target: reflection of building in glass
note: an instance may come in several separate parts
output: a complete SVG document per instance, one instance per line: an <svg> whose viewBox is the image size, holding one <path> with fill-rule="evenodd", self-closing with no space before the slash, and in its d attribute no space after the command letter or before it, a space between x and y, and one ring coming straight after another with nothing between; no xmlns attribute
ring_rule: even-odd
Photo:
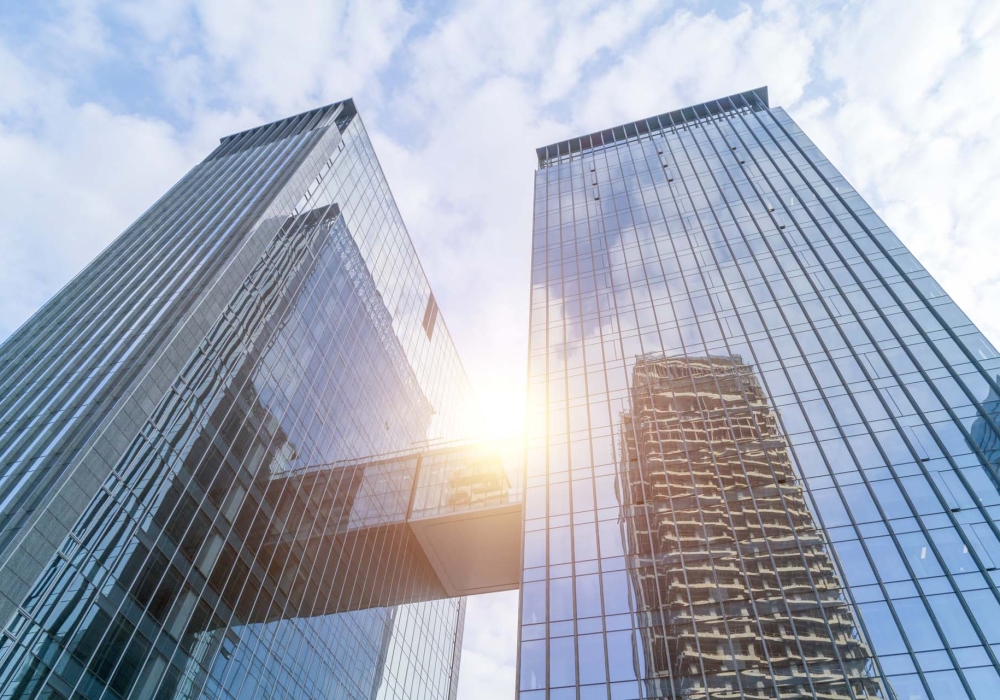
<svg viewBox="0 0 1000 700"><path fill-rule="evenodd" d="M996 386L990 386L988 395L982 401L982 408L986 415L976 418L970 429L971 444L982 451L987 462L995 473L1000 471L1000 434L989 424L1000 425L1000 392ZM996 378L996 384L1000 386L1000 374Z"/></svg>
<svg viewBox="0 0 1000 700"><path fill-rule="evenodd" d="M820 530L816 526L791 465L787 445L778 428L776 415L752 368L737 357L667 357L654 355L637 358L633 371L631 410L621 416L622 463L620 472L627 558L634 590L647 689L651 697L776 698L802 697L845 698L877 697L879 684L872 678L868 648L859 636Z"/></svg>

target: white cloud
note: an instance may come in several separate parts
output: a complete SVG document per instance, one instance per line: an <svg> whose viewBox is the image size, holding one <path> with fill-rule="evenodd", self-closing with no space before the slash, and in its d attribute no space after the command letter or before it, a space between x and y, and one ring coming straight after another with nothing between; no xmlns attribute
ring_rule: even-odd
<svg viewBox="0 0 1000 700"><path fill-rule="evenodd" d="M590 7L581 4L567 7L567 15L551 57L544 68L544 77L539 94L548 102L563 98L576 88L586 71L601 54L616 49L649 25L649 20L664 6L654 0L636 0L636 1Z"/></svg>
<svg viewBox="0 0 1000 700"><path fill-rule="evenodd" d="M523 424L532 194L535 147L591 130L768 83L797 100L807 79L812 46L795 10L761 11L745 8L727 20L712 12L698 15L686 10L661 19L662 5L640 1L620 4L566 5L547 13L531 3L486 3L462 5L454 14L439 19L424 36L402 51L407 79L393 95L392 103L408 114L406 142L391 143L389 134L376 134L376 147L470 375L483 394L487 414L515 415L514 424ZM777 55L781 74L766 70ZM381 112L365 121L378 130ZM710 65L698 57L718 56ZM415 145L410 143L414 132L422 135Z"/></svg>
<svg viewBox="0 0 1000 700"><path fill-rule="evenodd" d="M53 16L54 20L46 26L45 50L49 52L55 51L61 60L71 60L82 55L93 57L107 55L113 51L108 29L99 17L98 0L64 0L58 3L58 9Z"/></svg>
<svg viewBox="0 0 1000 700"><path fill-rule="evenodd" d="M206 0L196 5L202 48L208 56L211 70L224 79L209 83L220 89L228 100L263 106L280 114L306 109L314 102L329 102L369 89L377 72L386 64L411 22L408 13L396 2L369 3L358 0L340 3L264 0L247 3L224 0Z"/></svg>
<svg viewBox="0 0 1000 700"><path fill-rule="evenodd" d="M503 75L524 79L537 71L546 53L547 39L555 19L545 7L529 0L488 0L478 4L459 3L455 13L438 20L430 32L414 41L407 52L414 76L413 92L415 98L437 111L449 102L454 103L457 96L473 91L489 76Z"/></svg>
<svg viewBox="0 0 1000 700"><path fill-rule="evenodd" d="M798 12L767 13L744 6L734 17L723 18L713 12L698 15L689 10L680 10L661 25L651 30L646 43L625 47L616 63L604 73L587 82L587 89L579 92L579 99L574 101L574 122L586 132L664 112L683 106L769 84L771 94L789 105L798 100L806 83L812 44L798 21Z"/></svg>

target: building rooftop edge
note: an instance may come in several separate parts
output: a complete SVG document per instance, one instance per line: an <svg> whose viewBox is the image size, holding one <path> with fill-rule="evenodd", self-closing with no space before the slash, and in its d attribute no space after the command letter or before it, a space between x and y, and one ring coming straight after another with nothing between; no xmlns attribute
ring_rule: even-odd
<svg viewBox="0 0 1000 700"><path fill-rule="evenodd" d="M234 133L220 138L220 144L225 144L239 138L269 130L276 126L297 121L301 123L297 130L299 132L305 131L329 124L331 116L343 111L345 117L353 117L357 112L353 98L348 98L296 114Z"/></svg>
<svg viewBox="0 0 1000 700"><path fill-rule="evenodd" d="M682 108L674 111L619 125L615 127L568 139L536 149L539 168L543 168L553 159L559 156L590 149L632 137L668 126L680 124L742 108L751 107L756 103L762 104L764 108L770 108L767 85L757 88Z"/></svg>

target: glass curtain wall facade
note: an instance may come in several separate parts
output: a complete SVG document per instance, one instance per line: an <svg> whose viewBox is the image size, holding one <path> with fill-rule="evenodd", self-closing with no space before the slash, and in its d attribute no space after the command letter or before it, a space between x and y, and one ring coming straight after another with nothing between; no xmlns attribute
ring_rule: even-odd
<svg viewBox="0 0 1000 700"><path fill-rule="evenodd" d="M763 87L538 149L535 194L519 691L523 700L682 698L994 698L1000 685L1000 516L997 352L783 110L770 107Z"/></svg>
<svg viewBox="0 0 1000 700"><path fill-rule="evenodd" d="M349 100L225 138L217 148L0 347L0 697L7 698L455 698L464 613L463 599L448 599L406 524L420 460L383 457L465 435L470 413L468 383L354 104Z"/></svg>

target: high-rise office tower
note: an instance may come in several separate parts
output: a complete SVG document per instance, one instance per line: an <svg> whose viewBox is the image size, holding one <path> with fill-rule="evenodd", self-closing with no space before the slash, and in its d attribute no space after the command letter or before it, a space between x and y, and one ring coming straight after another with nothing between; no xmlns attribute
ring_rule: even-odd
<svg viewBox="0 0 1000 700"><path fill-rule="evenodd" d="M997 352L781 108L770 108L766 89L757 89L539 148L535 187L525 515L518 692L522 700L629 700L637 698L995 698L1000 687L1000 516Z"/></svg>
<svg viewBox="0 0 1000 700"><path fill-rule="evenodd" d="M465 593L517 586L520 507L495 458L452 440L468 435L469 385L353 102L349 100L230 136L0 347L0 698L455 698ZM489 546L497 532L512 546Z"/></svg>

